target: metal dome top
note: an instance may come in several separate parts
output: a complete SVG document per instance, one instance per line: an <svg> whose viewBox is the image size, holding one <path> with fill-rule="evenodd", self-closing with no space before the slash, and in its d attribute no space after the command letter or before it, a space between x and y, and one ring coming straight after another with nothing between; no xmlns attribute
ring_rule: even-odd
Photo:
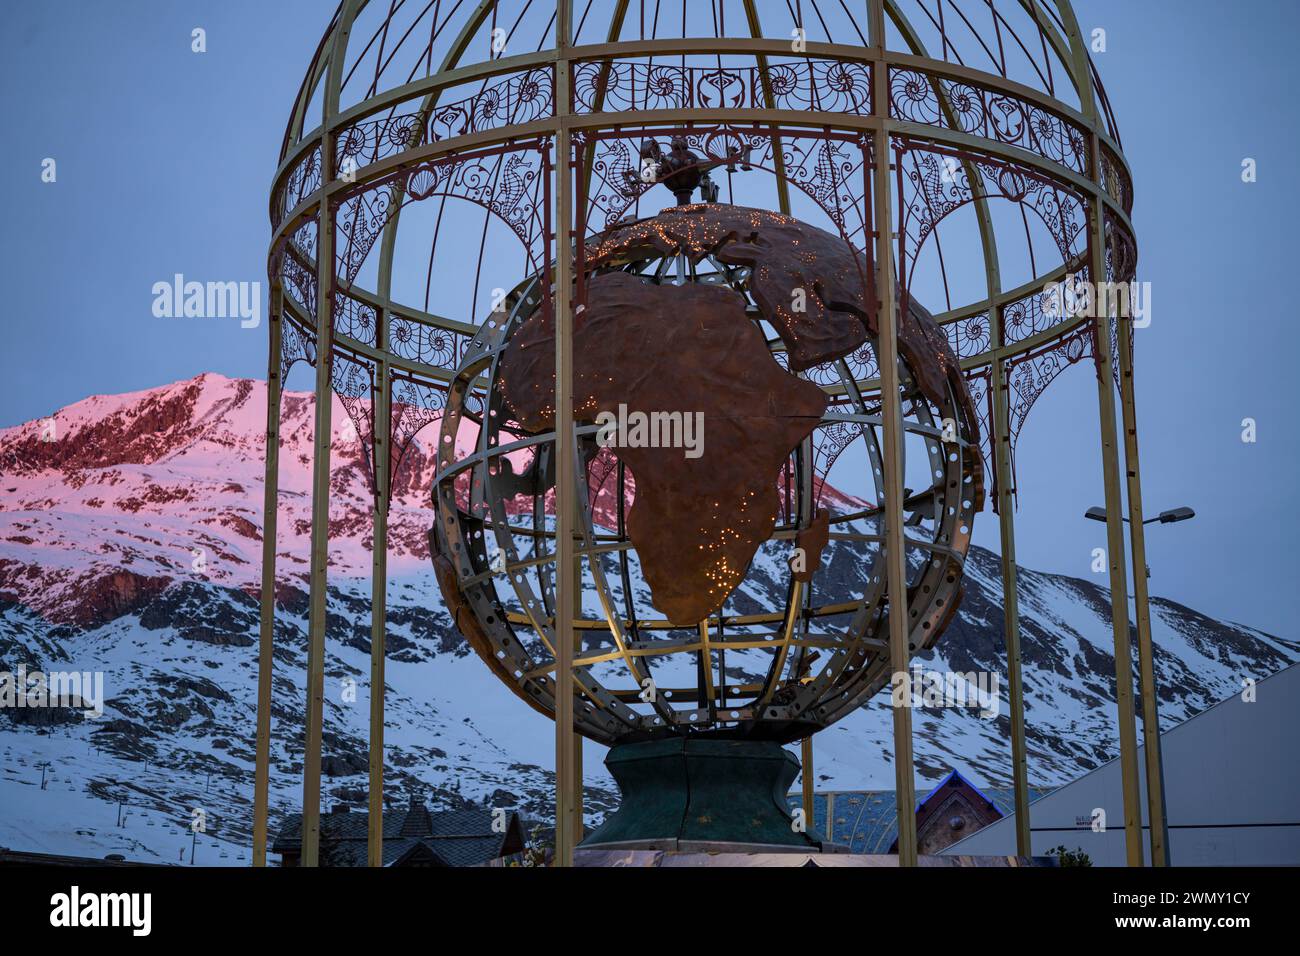
<svg viewBox="0 0 1300 956"><path fill-rule="evenodd" d="M475 78L502 68L551 62L556 46L556 6L536 0L485 0L414 0L345 2L337 9L310 64L289 120L282 159L293 145L318 133L322 121L355 111L368 112L405 99L430 77L456 73L451 86L469 89ZM1108 137L1120 141L1100 79L1088 58L1089 37L1082 37L1069 3L1060 0L887 0L884 6L885 49L1008 81L1081 112L1090 98L1101 107ZM869 46L874 2L843 3L837 0L579 0L573 6L572 46L598 50L611 44L697 41L695 48L725 66L744 59L744 45L759 40L790 46L797 38L810 46L861 52ZM329 81L327 63L337 57L342 66ZM324 94L337 84L336 100Z"/></svg>
<svg viewBox="0 0 1300 956"><path fill-rule="evenodd" d="M582 145L589 231L657 211L653 198L623 195L621 172L634 166L642 137L687 132L720 156L744 141L764 175L727 178L725 200L789 213L866 246L870 133L884 122L898 151L899 262L905 284L931 308L968 370L988 369L995 354L1018 358L1012 431L1017 434L1036 397L1060 369L1094 353L1080 316L1054 314L1043 287L1086 272L1087 208L1095 194L1103 211L1112 280L1132 276L1136 255L1131 222L1132 186L1108 103L1069 3L1038 0L887 0L858 4L813 0L789 4L754 0L591 0L572 4L572 41L555 45L555 6L530 0L345 2L324 34L291 111L271 200L273 278L279 277L304 320L292 356L308 358L317 274L316 212L323 197L336 209L340 232L331 246L341 304L357 336L341 328L338 342L370 349L380 299L394 307L403 341L392 341L415 374L445 382L492 296L544 262L546 147L560 111ZM449 255L439 236L473 234L481 251L514 233L524 260L475 262ZM398 226L407 208L436 197L437 222ZM556 103L556 70L565 68L571 102ZM480 207L476 224L465 202Z"/></svg>

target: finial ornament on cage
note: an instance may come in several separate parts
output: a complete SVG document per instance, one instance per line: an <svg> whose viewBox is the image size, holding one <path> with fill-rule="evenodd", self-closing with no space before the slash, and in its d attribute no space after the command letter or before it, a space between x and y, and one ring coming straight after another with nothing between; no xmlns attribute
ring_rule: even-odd
<svg viewBox="0 0 1300 956"><path fill-rule="evenodd" d="M629 186L634 187L638 184L662 184L673 192L678 205L690 205L694 200L695 189L699 188L701 201L708 203L717 203L720 191L718 184L711 178L710 171L724 165L730 174L738 170L748 171L751 167L749 160L750 148L728 145L726 159L702 158L689 149L685 137L675 135L670 142L670 150L666 153L655 139L645 139L640 149L640 170L625 170L624 174Z"/></svg>

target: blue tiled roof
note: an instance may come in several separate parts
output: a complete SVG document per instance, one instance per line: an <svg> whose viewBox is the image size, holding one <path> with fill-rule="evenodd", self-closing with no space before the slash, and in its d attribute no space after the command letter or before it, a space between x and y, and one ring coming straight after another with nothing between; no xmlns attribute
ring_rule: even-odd
<svg viewBox="0 0 1300 956"><path fill-rule="evenodd" d="M833 826L827 827L828 793L815 793L813 801L813 826L833 843L848 846L854 853L887 854L897 837L897 811L894 790L835 792ZM1014 811L1014 790L1010 787L987 787L980 790L1004 815ZM1031 802L1051 792L1052 788L1029 787L1029 798ZM788 802L792 809L802 806L802 795L796 791L788 796ZM918 808L924 803L924 798L918 801Z"/></svg>

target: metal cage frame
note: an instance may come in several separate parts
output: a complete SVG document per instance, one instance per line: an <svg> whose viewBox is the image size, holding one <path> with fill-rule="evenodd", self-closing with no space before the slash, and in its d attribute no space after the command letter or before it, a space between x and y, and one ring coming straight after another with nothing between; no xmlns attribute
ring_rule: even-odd
<svg viewBox="0 0 1300 956"><path fill-rule="evenodd" d="M753 0L710 0L715 36L692 35L683 1L681 35L658 37L658 3L649 39L646 0L558 0L535 53L500 55L497 34L513 36L533 0L490 0L455 6L442 20L433 1L427 46L393 28L396 0L371 35L353 32L363 11L382 11L382 0L341 0L295 100L272 187L266 484L254 808L254 865L266 865L280 404L287 369L299 359L315 367L316 417L311 536L307 706L303 780L303 865L318 861L332 393L339 396L365 444L374 496L371 687L369 861L382 861L383 713L388 500L412 439L446 409L449 390L473 390L461 361L490 347L490 324L449 318L392 298L393 252L403 207L438 195L476 202L518 236L533 274L509 301L552 310L557 322L557 434L571 434L572 313L582 296L583 244L601 214L608 226L640 200L613 187L630 140L675 132L695 137L706 157L725 160L723 145L748 137L767 142L778 211L790 214L792 185L815 203L851 245L892 266L873 277L880 308L877 373L844 380L842 390L880 393L885 526L882 597L908 610L903 525L903 415L899 397L898 292L906 303L913 264L949 214L973 208L983 255L984 294L935 315L976 395L1000 528L1018 849L1030 850L1014 531L1014 440L1036 399L1062 369L1090 357L1096 369L1128 864L1144 862L1121 488L1126 488L1132 566L1145 568L1131 324L1112 307L1099 318L1044 309L1044 286L1079 274L1106 285L1131 281L1136 267L1132 181L1109 104L1068 0L812 0L777 6ZM556 446L554 634L558 862L569 864L581 825L581 748L575 744L573 634L586 625L575 612L575 562L596 552L578 520L578 467L572 442ZM1007 199L1026 216L1033 211L1057 245L1062 263L1009 290L1003 284L991 204ZM1165 864L1158 725L1146 580L1134 578L1152 863ZM900 863L916 864L910 710L894 708ZM924 639L906 614L890 615L885 663L898 674ZM342 107L342 93L374 51L374 79L353 105ZM417 64L404 82L386 74L406 42ZM1008 63L1015 49L1037 76L1031 84L1011 78ZM376 288L363 289L357 277L371 255L378 255ZM745 35L731 35L724 25L727 9L743 11ZM470 46L489 33L495 43L486 59L474 60ZM960 51L976 44L988 68L968 66ZM811 793L811 738L804 741L806 801ZM848 167L833 161L840 146L860 152ZM639 5L641 38L624 40Z"/></svg>

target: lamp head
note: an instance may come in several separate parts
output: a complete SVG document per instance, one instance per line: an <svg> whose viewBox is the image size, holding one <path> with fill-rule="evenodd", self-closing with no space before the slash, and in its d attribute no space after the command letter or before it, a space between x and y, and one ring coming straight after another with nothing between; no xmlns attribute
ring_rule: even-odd
<svg viewBox="0 0 1300 956"><path fill-rule="evenodd" d="M1172 523L1187 520L1195 517L1195 513L1193 509L1189 507L1180 507L1162 512L1159 516L1160 523Z"/></svg>

